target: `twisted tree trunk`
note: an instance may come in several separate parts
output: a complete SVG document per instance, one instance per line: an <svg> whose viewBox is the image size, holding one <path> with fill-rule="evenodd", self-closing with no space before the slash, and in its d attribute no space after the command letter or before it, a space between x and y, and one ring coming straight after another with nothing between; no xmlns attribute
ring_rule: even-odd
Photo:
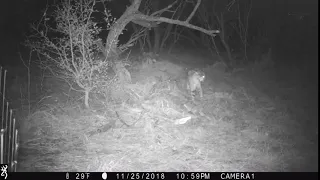
<svg viewBox="0 0 320 180"><path fill-rule="evenodd" d="M158 16L157 15L171 8L174 3L160 10L155 12L149 16L150 15L145 15L138 11L142 0L131 0L132 4L128 7L121 17L115 22L111 28L107 38L105 46L103 48L103 53L106 58L110 58L111 62L115 64L114 60L115 60L119 57L118 48L118 38L124 29L127 24L132 21L134 23L148 28L155 27L159 24L163 22L173 24L184 26L189 28L197 30L212 36L216 36L216 32L217 33L221 32L218 30L209 30L193 25L189 23L191 19L194 15L202 0L198 0L196 5L194 9L185 21L177 20L172 19Z"/></svg>

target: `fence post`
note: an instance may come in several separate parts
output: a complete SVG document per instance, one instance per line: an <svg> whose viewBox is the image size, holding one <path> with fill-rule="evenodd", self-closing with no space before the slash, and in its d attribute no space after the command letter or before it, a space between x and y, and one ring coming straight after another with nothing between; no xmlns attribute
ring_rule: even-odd
<svg viewBox="0 0 320 180"><path fill-rule="evenodd" d="M9 169L8 167L9 172L15 172L17 169L18 147L19 147L18 129L16 127L16 119L14 118L12 109L9 108L9 103L6 99L5 92L6 94L6 78L7 70L5 70L1 65L0 67L0 90L1 104L0 108L1 112L1 118L0 146L0 164L8 164Z"/></svg>

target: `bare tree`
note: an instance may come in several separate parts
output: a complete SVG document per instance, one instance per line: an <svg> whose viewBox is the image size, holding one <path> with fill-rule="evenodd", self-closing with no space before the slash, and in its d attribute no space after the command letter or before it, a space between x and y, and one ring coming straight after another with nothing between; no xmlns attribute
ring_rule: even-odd
<svg viewBox="0 0 320 180"><path fill-rule="evenodd" d="M220 1L216 0L214 1L207 1L206 7L205 5L200 6L201 9L198 13L198 18L200 22L202 22L207 29L211 29L214 27L219 27L220 29L219 37L222 44L227 54L227 59L220 58L225 62L229 69L234 61L232 54L232 50L234 47L229 43L232 41L242 41L237 43L242 43L244 47L244 53L246 58L247 47L248 43L248 36L249 18L251 10L252 2L250 0L242 2L241 3L248 6L240 6L240 1L238 0ZM214 38L208 38L206 34L201 35L202 44L205 44L210 51L213 52L213 46L219 56L220 56L220 53ZM235 36L237 36L235 40Z"/></svg>
<svg viewBox="0 0 320 180"><path fill-rule="evenodd" d="M39 59L39 64L42 69L47 69L55 76L64 80L70 84L70 87L74 88L73 83L77 84L85 94L84 105L89 108L89 94L94 88L108 83L109 76L105 73L110 64L107 59L96 59L95 56L99 47L97 44L101 41L97 36L101 30L92 19L92 14L97 1L91 0L72 1L66 0L60 5L55 6L55 10L51 15L46 9L40 22L31 26L34 33L27 38L26 45L34 51L41 55ZM105 20L110 23L110 20Z"/></svg>
<svg viewBox="0 0 320 180"><path fill-rule="evenodd" d="M147 15L140 12L139 9L142 0L131 0L131 4L122 15L111 28L104 46L104 53L108 58L112 54L111 56L118 55L116 51L110 51L118 48L118 38L127 24L130 22L141 25L141 26L149 28L155 27L161 23L165 23L174 24L200 31L211 36L216 36L217 33L219 33L219 30L210 30L191 24L190 21L194 15L198 8L202 0L198 0L193 10L188 17L184 20L172 19L160 16L162 13L170 9L176 1L164 8L152 13L151 15ZM116 59L115 57L111 59Z"/></svg>
<svg viewBox="0 0 320 180"><path fill-rule="evenodd" d="M241 1L241 2L238 0L234 1L235 6L234 11L236 15L237 19L237 23L230 24L235 31L239 37L243 46L244 55L246 62L248 59L247 55L248 45L248 40L249 20L253 1L251 0L245 1Z"/></svg>
<svg viewBox="0 0 320 180"><path fill-rule="evenodd" d="M160 28L161 27L157 26L153 28L154 34L154 42L153 51L155 54L159 53L160 49L160 43L161 33ZM160 1L154 0L151 2L152 8L153 11L157 11L159 8Z"/></svg>
<svg viewBox="0 0 320 180"><path fill-rule="evenodd" d="M178 28L178 25L171 24L167 24L164 31L162 40L160 45L160 49L161 51L164 47L167 40L169 40L169 37L173 37L174 38L170 40L173 40L170 48L169 51L169 53L179 39L183 30L183 28L181 31L181 28ZM172 14L171 19L180 19L184 10L186 6L186 1L180 1L176 9L172 11Z"/></svg>
<svg viewBox="0 0 320 180"><path fill-rule="evenodd" d="M144 27L144 22L140 22L138 23L142 23L140 27L138 24L132 23L131 24L136 34L137 33L143 31L143 35L142 37L138 39L140 47L141 52L150 51L152 50L152 45L151 41L150 36L151 27ZM144 0L140 6L139 10L140 8L141 13L149 15L152 8L151 5L153 1L154 0ZM155 26L157 26L156 23Z"/></svg>

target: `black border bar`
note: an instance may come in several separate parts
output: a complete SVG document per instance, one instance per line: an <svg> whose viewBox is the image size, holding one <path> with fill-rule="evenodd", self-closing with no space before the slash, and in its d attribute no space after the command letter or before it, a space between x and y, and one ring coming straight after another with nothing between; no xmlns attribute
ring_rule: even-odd
<svg viewBox="0 0 320 180"><path fill-rule="evenodd" d="M109 180L169 180L173 179L182 180L203 180L216 179L227 180L231 179L240 180L248 180L255 179L259 180L282 179L297 179L318 180L318 172L105 172L104 177ZM102 176L103 172L8 172L7 180L19 180L23 179L30 180L41 180L45 179L64 180L103 180ZM4 179L3 175L2 173L0 179Z"/></svg>

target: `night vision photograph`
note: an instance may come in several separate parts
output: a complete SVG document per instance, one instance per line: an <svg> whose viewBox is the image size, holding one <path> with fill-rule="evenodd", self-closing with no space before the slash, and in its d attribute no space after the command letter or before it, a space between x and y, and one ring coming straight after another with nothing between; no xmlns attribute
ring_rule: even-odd
<svg viewBox="0 0 320 180"><path fill-rule="evenodd" d="M307 172L317 176L310 177L297 174L296 178L317 179L318 165L318 0L1 0L0 5L0 56L1 178L14 179L35 179L36 175L15 177L15 173L26 172L89 172L85 174L63 174L62 179L95 179L90 172L151 172L151 174L133 174L130 178L177 179L259 179L259 172ZM128 179L129 175L116 173L114 179ZM111 175L99 173L99 179L112 179ZM221 172L213 177L212 172ZM194 174L190 172L204 172Z"/></svg>

